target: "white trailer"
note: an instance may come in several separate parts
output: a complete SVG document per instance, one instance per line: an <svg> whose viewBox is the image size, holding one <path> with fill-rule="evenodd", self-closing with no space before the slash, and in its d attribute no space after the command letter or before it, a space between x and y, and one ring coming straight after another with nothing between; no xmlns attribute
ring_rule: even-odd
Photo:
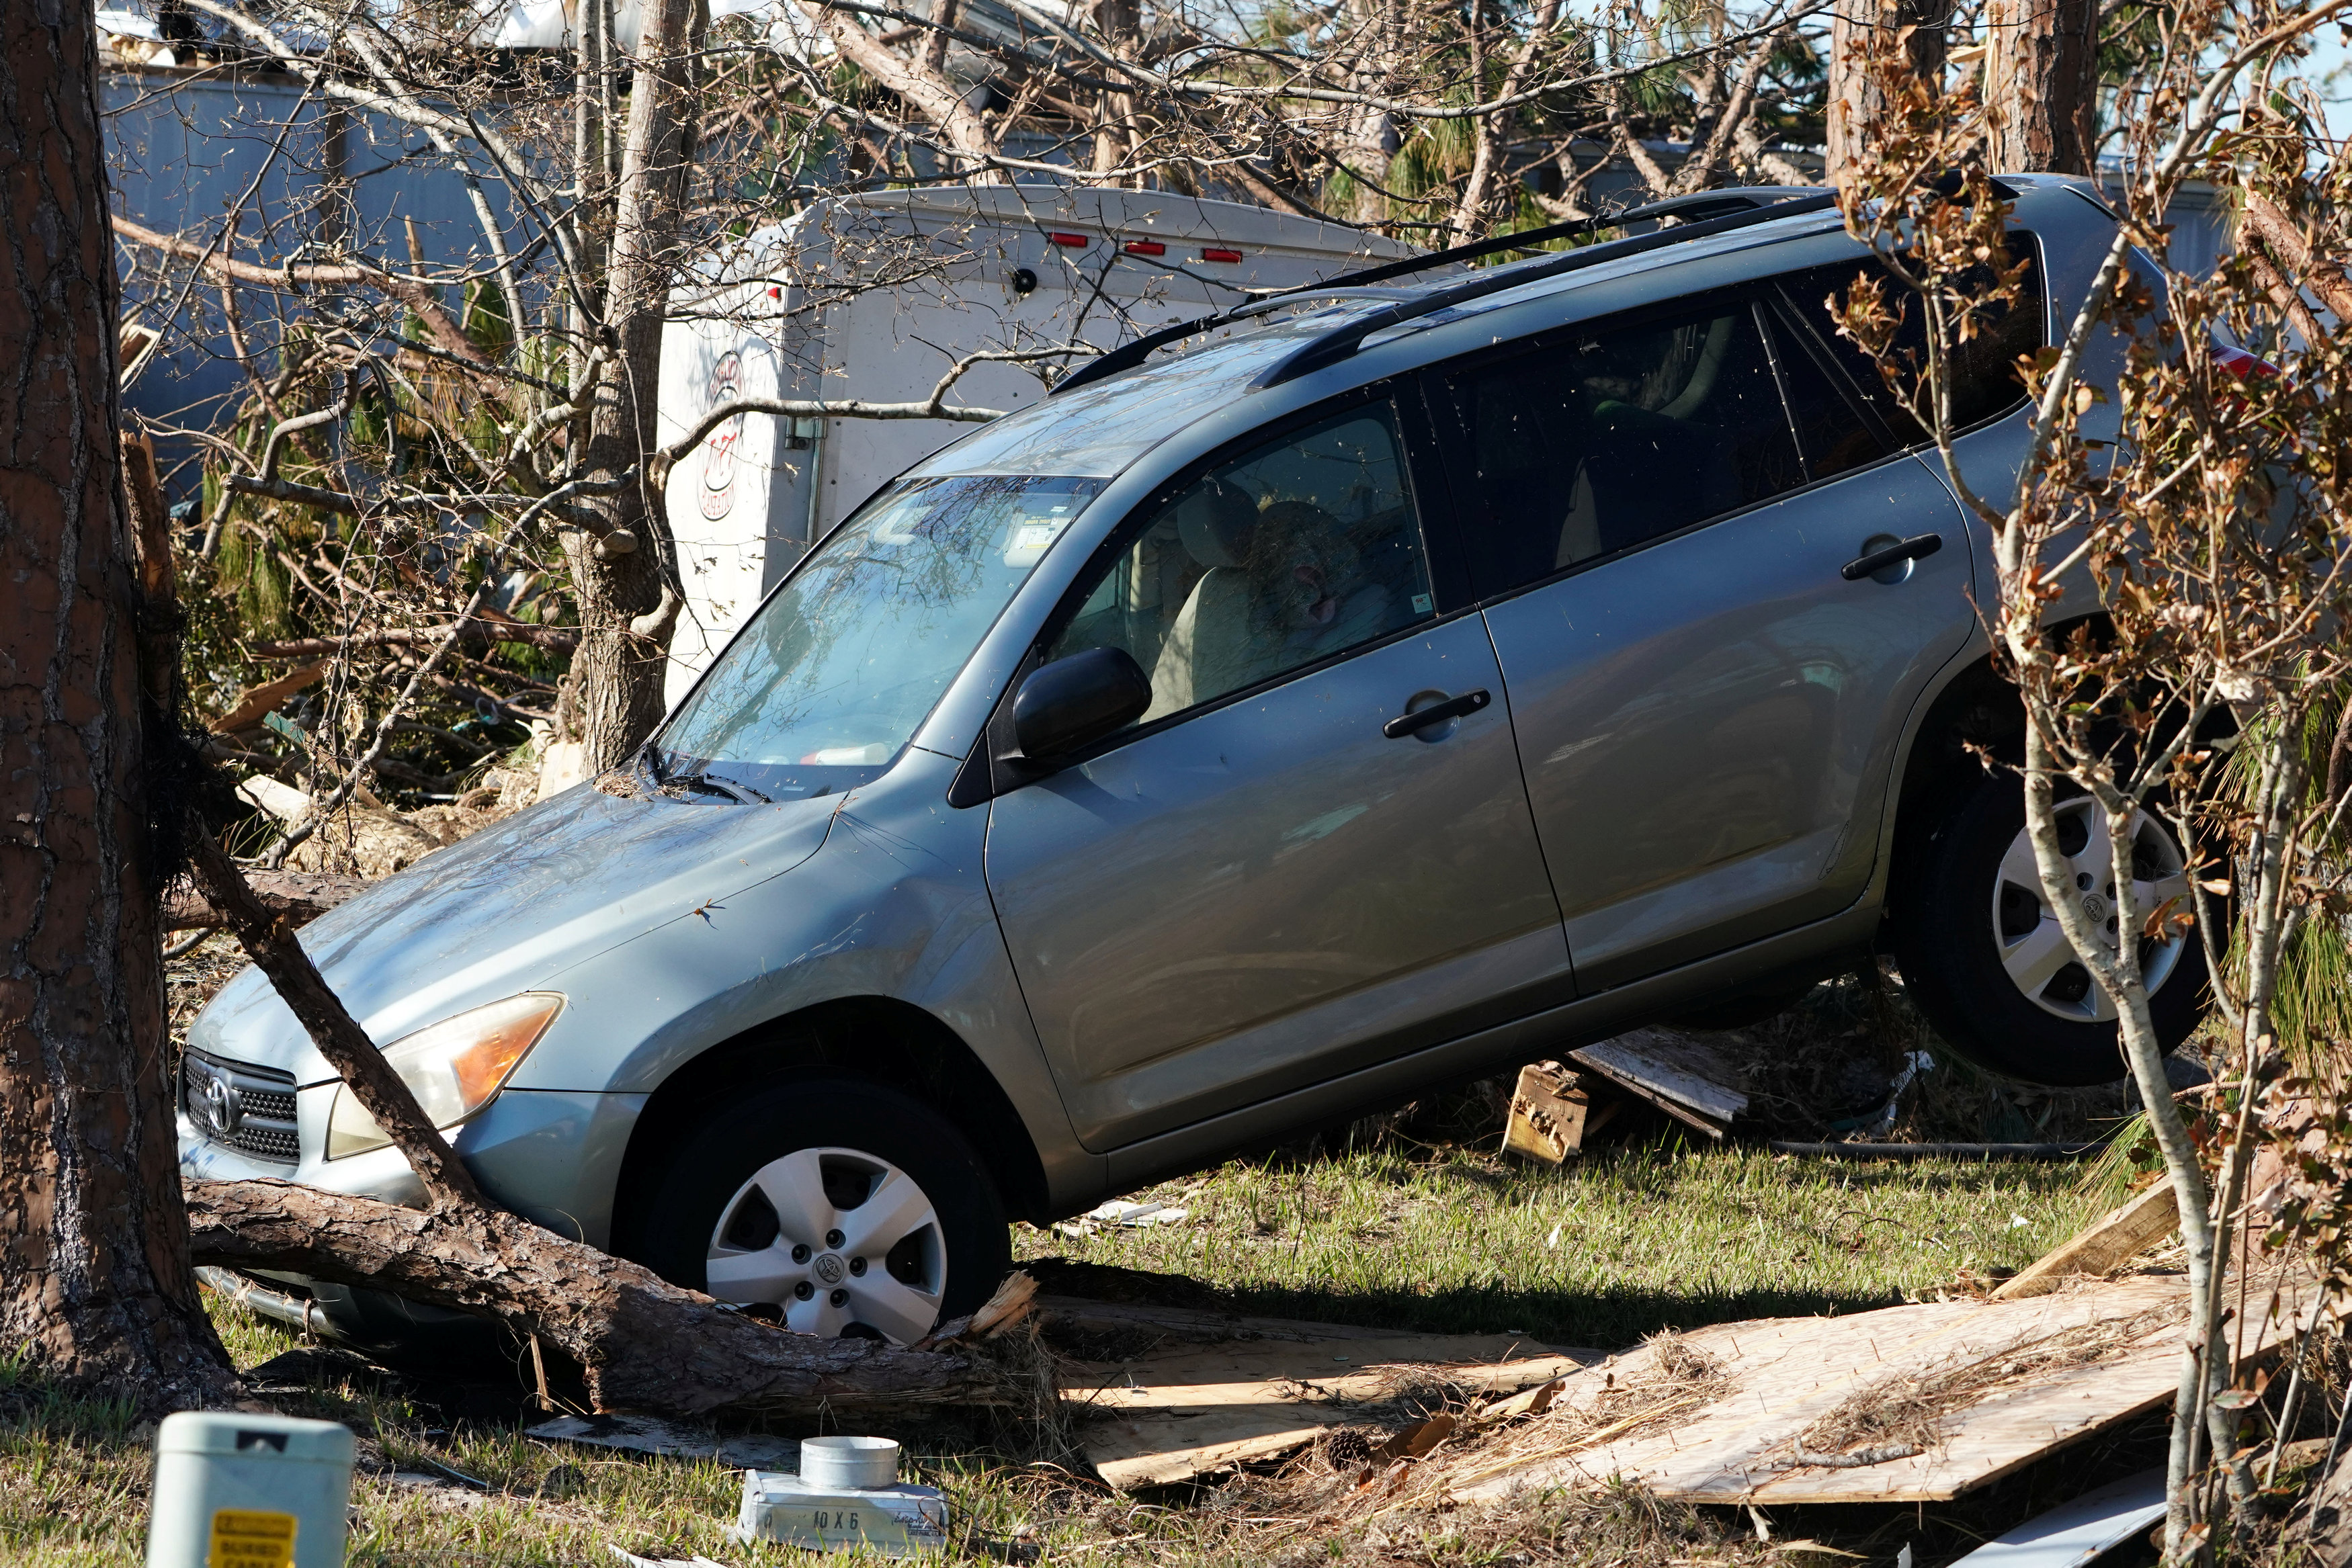
<svg viewBox="0 0 2352 1568"><path fill-rule="evenodd" d="M1156 192L1020 184L887 192L826 201L711 259L700 282L675 293L664 346L658 410L661 444L677 442L721 402L751 397L902 402L925 400L953 362L978 350L1032 350L1081 341L1104 350L1158 328L1247 302L1249 291L1313 282L1414 252L1396 240L1261 208ZM673 704L766 592L809 547L888 479L972 425L947 421L740 416L722 424L672 468L666 495L688 599L674 642L667 693ZM1012 411L1045 393L1033 364L977 363L953 386L949 403Z"/></svg>

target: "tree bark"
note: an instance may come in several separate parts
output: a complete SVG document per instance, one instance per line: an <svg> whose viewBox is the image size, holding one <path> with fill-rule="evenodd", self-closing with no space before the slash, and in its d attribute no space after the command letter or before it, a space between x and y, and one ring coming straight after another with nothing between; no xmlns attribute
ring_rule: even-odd
<svg viewBox="0 0 2352 1568"><path fill-rule="evenodd" d="M662 332L693 159L698 50L707 7L694 0L659 0L646 7L614 211L614 232L604 293L604 340L610 350L591 395L586 465L591 480L610 483L636 468L636 482L583 504L601 515L602 528L566 533L566 549L578 593L582 640L572 665L581 681L586 768L598 773L629 758L664 716L668 643L682 601L674 545L660 489L645 475L641 459L657 447L656 416Z"/></svg>
<svg viewBox="0 0 2352 1568"><path fill-rule="evenodd" d="M365 878L331 873L291 870L255 871L246 873L247 883L270 921L293 928L309 923L372 885ZM229 915L190 883L182 883L168 890L162 903L162 925L166 931L229 928Z"/></svg>
<svg viewBox="0 0 2352 1568"><path fill-rule="evenodd" d="M713 1413L811 1412L825 1406L895 1407L1026 1404L1036 1392L1019 1374L984 1356L955 1351L898 1349L870 1339L827 1338L785 1331L665 1281L649 1270L500 1212L475 1207L417 1209L274 1181L207 1181L187 1186L194 1256L202 1264L295 1271L311 1278L389 1291L409 1299L489 1317L559 1349L583 1367L595 1409L697 1416Z"/></svg>
<svg viewBox="0 0 2352 1568"><path fill-rule="evenodd" d="M1899 47L1910 75L1939 87L1946 66L1953 0L1864 0L1857 9L1838 8L1832 21L1827 100L1825 183L1842 188L1856 163L1870 156L1869 128L1888 111L1883 65Z"/></svg>
<svg viewBox="0 0 2352 1568"><path fill-rule="evenodd" d="M237 1390L225 1354L196 1298L180 1192L157 922L146 883L145 752L130 515L121 485L115 331L118 301L96 89L97 49L92 13L70 5L0 9L0 186L9 220L0 239L0 347L10 365L0 383L0 1342L24 1354L32 1371L70 1388L131 1398L150 1412L228 1401Z"/></svg>
<svg viewBox="0 0 2352 1568"><path fill-rule="evenodd" d="M1985 95L1991 131L1990 155L1994 172L2092 173L2095 145L2098 0L1988 0L1985 21L1988 36Z"/></svg>

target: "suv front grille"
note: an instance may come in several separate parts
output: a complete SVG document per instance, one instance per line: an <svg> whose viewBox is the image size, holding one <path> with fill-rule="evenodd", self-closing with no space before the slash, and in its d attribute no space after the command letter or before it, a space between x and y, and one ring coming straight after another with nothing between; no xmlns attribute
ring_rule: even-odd
<svg viewBox="0 0 2352 1568"><path fill-rule="evenodd" d="M233 1061L192 1050L185 1054L182 1076L182 1107L202 1135L259 1160L292 1166L299 1158L294 1081L290 1073L253 1064Z"/></svg>

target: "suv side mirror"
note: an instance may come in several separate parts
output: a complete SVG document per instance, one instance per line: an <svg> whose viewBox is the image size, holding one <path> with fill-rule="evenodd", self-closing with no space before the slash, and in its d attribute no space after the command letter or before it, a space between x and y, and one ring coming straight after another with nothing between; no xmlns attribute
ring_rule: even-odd
<svg viewBox="0 0 2352 1568"><path fill-rule="evenodd" d="M1011 723L1023 758L1042 763L1076 750L1125 726L1148 709L1152 696L1150 680L1131 655L1118 647L1097 647L1062 658L1034 670L1021 685L1013 699Z"/></svg>

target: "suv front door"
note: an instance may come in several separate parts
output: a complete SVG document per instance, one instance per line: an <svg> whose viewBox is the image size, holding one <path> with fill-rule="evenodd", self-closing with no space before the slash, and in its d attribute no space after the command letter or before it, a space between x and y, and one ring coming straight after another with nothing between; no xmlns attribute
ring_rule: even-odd
<svg viewBox="0 0 2352 1568"><path fill-rule="evenodd" d="M1433 375L1473 576L1507 683L1531 801L1582 989L1601 989L1838 912L1858 897L1874 861L1879 817L1900 727L1925 682L1972 633L1968 540L1948 490L1915 457L1897 455L1772 303L1763 298L1713 300L1569 329ZM1933 536L1933 551L1853 581L1842 570L1874 549Z"/></svg>
<svg viewBox="0 0 2352 1568"><path fill-rule="evenodd" d="M1476 614L1438 615L1400 416L1386 396L1322 415L1211 462L1146 505L1094 570L1037 655L1049 660L1101 645L1124 648L1153 679L1151 707L1089 759L992 801L986 877L1024 996L1080 1139L1092 1149L1116 1147L1412 1051L1572 993L1558 908L1541 864L1492 646ZM1461 714L1392 736L1383 727L1444 702Z"/></svg>

